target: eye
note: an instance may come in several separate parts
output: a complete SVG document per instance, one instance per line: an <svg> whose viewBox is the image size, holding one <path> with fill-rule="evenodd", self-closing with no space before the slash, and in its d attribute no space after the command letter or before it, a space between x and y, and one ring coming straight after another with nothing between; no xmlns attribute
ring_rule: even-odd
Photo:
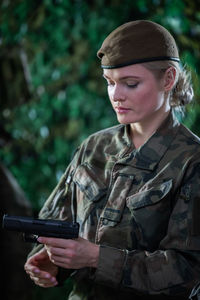
<svg viewBox="0 0 200 300"><path fill-rule="evenodd" d="M138 83L127 83L127 86L130 88L136 88L138 85Z"/></svg>

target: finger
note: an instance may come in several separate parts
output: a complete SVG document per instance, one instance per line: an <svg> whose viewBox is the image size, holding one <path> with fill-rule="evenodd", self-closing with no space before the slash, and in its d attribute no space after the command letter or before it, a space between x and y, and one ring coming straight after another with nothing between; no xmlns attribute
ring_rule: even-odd
<svg viewBox="0 0 200 300"><path fill-rule="evenodd" d="M40 237L37 240L38 242L43 244L48 245L55 247L63 248L67 247L71 240L67 239L69 240L57 238Z"/></svg>
<svg viewBox="0 0 200 300"><path fill-rule="evenodd" d="M48 273L48 272L40 270L40 269L33 268L32 270L26 270L26 273L31 277L33 277L43 279L47 279L55 277Z"/></svg>
<svg viewBox="0 0 200 300"><path fill-rule="evenodd" d="M54 286L58 284L57 280L55 278L43 279L32 276L30 277L35 283L36 284L43 287L50 287Z"/></svg>
<svg viewBox="0 0 200 300"><path fill-rule="evenodd" d="M30 278L34 280L39 281L46 283L50 282L54 282L56 281L56 277L52 276L51 276L48 274L40 276L36 276L35 274L31 274L30 277Z"/></svg>
<svg viewBox="0 0 200 300"><path fill-rule="evenodd" d="M51 255L60 256L65 256L70 254L71 250L68 248L60 248L52 246L45 245L46 251L47 249L48 256L53 256Z"/></svg>
<svg viewBox="0 0 200 300"><path fill-rule="evenodd" d="M32 280L39 282L39 281L43 283L56 283L57 281L56 277L54 276L53 276L47 272L44 272L42 271L38 273L30 272L29 275Z"/></svg>
<svg viewBox="0 0 200 300"><path fill-rule="evenodd" d="M77 267L77 263L73 260L72 259L65 256L66 257L58 256L53 256L52 255L51 260L56 266L61 267L67 269L76 269Z"/></svg>
<svg viewBox="0 0 200 300"><path fill-rule="evenodd" d="M29 264L25 264L24 268L26 272L30 273L28 272L39 273L40 272L39 268L38 268L35 266Z"/></svg>
<svg viewBox="0 0 200 300"><path fill-rule="evenodd" d="M70 249L66 249L50 247L47 246L47 252L49 256L49 258L53 264L58 265L58 263L62 263L62 264L66 263L67 264L66 267L68 267L68 264L75 260L76 256L76 254L74 250Z"/></svg>

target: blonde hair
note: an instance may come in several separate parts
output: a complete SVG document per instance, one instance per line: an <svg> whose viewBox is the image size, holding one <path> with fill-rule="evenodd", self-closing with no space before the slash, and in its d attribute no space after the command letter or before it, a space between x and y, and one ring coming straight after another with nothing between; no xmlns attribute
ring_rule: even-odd
<svg viewBox="0 0 200 300"><path fill-rule="evenodd" d="M152 71L156 78L161 78L161 74L165 75L164 74L169 67L174 67L176 70L176 76L173 89L171 90L170 95L170 104L173 109L182 113L184 112L184 107L188 104L192 102L194 93L191 81L191 76L190 72L185 68L187 67L181 67L179 63L172 61L154 61L156 62L151 62L143 63L143 66Z"/></svg>

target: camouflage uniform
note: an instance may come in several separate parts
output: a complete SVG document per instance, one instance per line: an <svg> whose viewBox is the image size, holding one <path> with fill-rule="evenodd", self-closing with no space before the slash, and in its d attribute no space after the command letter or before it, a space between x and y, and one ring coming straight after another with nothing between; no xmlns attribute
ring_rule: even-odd
<svg viewBox="0 0 200 300"><path fill-rule="evenodd" d="M73 159L57 186L41 211L40 217L51 218L72 219L71 207L72 203L72 186L75 186L77 210L77 220L80 224L80 236L100 245L100 254L98 268L95 270L87 268L73 272L74 284L74 289L69 297L70 300L91 299L95 300L102 299L177 299L186 299L194 286L198 281L200 272L200 228L199 224L200 204L200 139L181 124L170 114L160 127L141 148L135 149L129 137L130 125L118 125L93 134L80 146Z"/></svg>

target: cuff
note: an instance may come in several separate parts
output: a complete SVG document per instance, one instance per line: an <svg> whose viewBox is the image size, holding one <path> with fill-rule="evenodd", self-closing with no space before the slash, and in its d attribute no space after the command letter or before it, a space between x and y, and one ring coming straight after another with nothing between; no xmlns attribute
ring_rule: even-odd
<svg viewBox="0 0 200 300"><path fill-rule="evenodd" d="M123 270L124 264L126 257L126 251L124 250L119 249L101 245L100 248L98 267L97 267L94 278L95 282L102 284L107 285L114 287L118 287L122 279Z"/></svg>

